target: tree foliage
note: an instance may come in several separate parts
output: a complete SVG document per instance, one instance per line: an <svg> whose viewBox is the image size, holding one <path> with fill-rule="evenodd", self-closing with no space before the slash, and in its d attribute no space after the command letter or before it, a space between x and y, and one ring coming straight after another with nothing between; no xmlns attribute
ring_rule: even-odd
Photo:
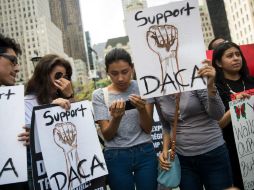
<svg viewBox="0 0 254 190"><path fill-rule="evenodd" d="M86 100L90 100L90 102L92 98L92 94L95 89L95 85L97 89L98 88L102 88L111 84L111 81L109 79L105 78L97 81L90 80L88 83L81 85L83 84L74 83L73 86L74 84L75 100L77 101Z"/></svg>

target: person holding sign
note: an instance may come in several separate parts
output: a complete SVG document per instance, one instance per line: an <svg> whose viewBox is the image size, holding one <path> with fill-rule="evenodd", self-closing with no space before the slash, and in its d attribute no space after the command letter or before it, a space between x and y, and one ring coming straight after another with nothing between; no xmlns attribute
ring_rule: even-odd
<svg viewBox="0 0 254 190"><path fill-rule="evenodd" d="M226 112L222 119L219 121L220 126L223 130L223 135L227 145L229 152L233 173L234 185L240 189L244 189L239 162L234 136L229 108L229 102L235 99L246 98L253 94L254 85L254 81L252 77L250 77L249 72L246 61L239 46L232 42L224 42L215 49L213 53L213 65L216 70L216 85L225 106Z"/></svg>
<svg viewBox="0 0 254 190"><path fill-rule="evenodd" d="M0 34L0 86L4 85L7 86L11 86L15 85L15 80L16 76L19 71L19 68L17 56L22 53L21 50L20 46L15 40L8 37L6 37ZM20 183L4 185L0 185L0 189L2 190L13 189L17 189L24 190L28 188L27 183L28 182L23 182L25 183ZM29 133L25 132L20 135L20 138L23 138L23 136L27 136L28 134Z"/></svg>
<svg viewBox="0 0 254 190"><path fill-rule="evenodd" d="M230 186L232 186L232 175L229 160L228 151L223 138L221 130L218 124L218 120L224 115L224 107L222 102L216 89L214 81L215 77L215 70L211 65L211 61L205 59L204 63L205 65L198 72L201 77L208 77L207 82L207 89L182 92L180 95L180 102L178 112L179 113L178 122L176 130L176 151L180 161L181 169L181 175L180 190L202 190L204 185L206 190L221 190ZM163 150L159 157L160 165L162 169L170 170L170 164L168 161L168 151L171 146L170 137L170 126L174 121L176 99L177 95L173 94L152 99L159 109L158 113L162 122L163 128Z"/></svg>
<svg viewBox="0 0 254 190"><path fill-rule="evenodd" d="M102 133L105 139L105 148L104 155L109 173L108 178L109 185L111 190L135 190L155 190L157 186L156 177L157 179L157 160L150 133L152 128L152 105L148 104L145 100L141 99L136 81L131 80L133 72L133 64L129 53L122 49L113 49L105 57L106 70L112 82L112 84L103 89L98 89L94 91L92 100L94 111L95 120L99 125Z"/></svg>
<svg viewBox="0 0 254 190"><path fill-rule="evenodd" d="M66 60L62 58L57 55L52 54L48 54L41 58L40 62L36 66L32 78L28 81L27 86L25 92L25 117L26 127L30 128L33 108L36 106L47 104L55 104L60 106L66 109L70 109L70 99L73 98L73 89L71 83L72 69L70 63ZM30 188L32 188L32 179L30 179L29 184ZM32 160L31 159L29 154L28 161ZM28 163L28 166L31 166L31 163Z"/></svg>

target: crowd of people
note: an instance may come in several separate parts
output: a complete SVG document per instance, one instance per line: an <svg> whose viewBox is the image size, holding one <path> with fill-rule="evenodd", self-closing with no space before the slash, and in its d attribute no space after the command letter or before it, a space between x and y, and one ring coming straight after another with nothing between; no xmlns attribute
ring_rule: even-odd
<svg viewBox="0 0 254 190"><path fill-rule="evenodd" d="M150 190L157 189L157 166L169 171L171 166L168 160L168 151L172 143L170 138L171 128L176 110L176 97L180 97L178 122L176 132L176 152L179 158L181 166L181 181L179 186L181 190L220 190L232 187L244 189L234 137L228 103L233 99L242 99L251 97L246 91L254 88L253 78L249 74L247 64L239 46L222 38L215 38L208 47L214 51L212 60L204 60L203 65L198 74L203 77L207 77L207 89L196 90L158 97L145 100L141 98L137 83L133 78L134 69L130 54L123 49L117 48L110 51L105 57L106 71L112 82L109 86L93 91L92 103L94 112L94 120L99 126L105 142L104 155L109 174L107 180L111 190ZM71 108L71 104L74 100L74 92L71 81L72 69L69 62L57 55L51 54L43 56L36 66L33 75L25 87L25 121L24 132L18 135L20 141L28 148L28 182L15 184L0 185L0 190L11 189L33 189L31 166L31 155L29 149L29 140L32 112L35 106L46 104L56 104L67 110ZM0 35L0 85L11 86L15 85L15 78L20 69L16 57L21 54L20 46L13 39ZM163 128L163 148L158 159L153 147L151 135L154 105L156 105ZM127 110L126 101L130 101L131 106Z"/></svg>

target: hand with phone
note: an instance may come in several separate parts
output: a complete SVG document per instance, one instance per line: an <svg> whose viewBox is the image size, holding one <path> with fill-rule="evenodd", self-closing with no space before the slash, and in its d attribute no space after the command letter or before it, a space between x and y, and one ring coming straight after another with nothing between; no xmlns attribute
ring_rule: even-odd
<svg viewBox="0 0 254 190"><path fill-rule="evenodd" d="M128 100L125 102L125 110L129 110L137 108L130 102L132 101Z"/></svg>
<svg viewBox="0 0 254 190"><path fill-rule="evenodd" d="M120 118L124 115L125 111L125 103L123 99L122 98L120 99L113 101L109 108L110 113L113 118Z"/></svg>
<svg viewBox="0 0 254 190"><path fill-rule="evenodd" d="M65 77L63 73L61 72L56 72L54 78L55 78L54 83L54 84L61 92L66 98L72 98L73 94L73 91L71 83L69 79Z"/></svg>
<svg viewBox="0 0 254 190"><path fill-rule="evenodd" d="M145 110L145 104L146 104L145 100L141 99L141 98L140 96L135 94L131 94L129 97L130 102L132 106L133 106L140 111Z"/></svg>

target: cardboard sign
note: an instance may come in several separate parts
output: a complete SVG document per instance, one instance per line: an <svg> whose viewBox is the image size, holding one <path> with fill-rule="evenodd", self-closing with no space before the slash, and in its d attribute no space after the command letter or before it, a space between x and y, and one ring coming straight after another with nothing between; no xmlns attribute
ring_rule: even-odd
<svg viewBox="0 0 254 190"><path fill-rule="evenodd" d="M202 31L199 10L198 0L185 0L170 3L165 5L130 12L127 16L127 28L137 76L137 80L142 97L148 98L166 95L182 91L187 91L206 88L206 80L198 76L197 73L202 64L201 62L205 59L205 48Z"/></svg>
<svg viewBox="0 0 254 190"><path fill-rule="evenodd" d="M32 121L32 130L33 134L31 138L33 139L32 148L32 153L34 180L34 185L36 190L44 190L48 189L61 190L101 189L100 190L105 189L105 177L108 173L106 165L99 142L96 131L90 105L88 101L83 101L71 104L71 109L67 111L58 106L50 107L39 107L34 110Z"/></svg>
<svg viewBox="0 0 254 190"><path fill-rule="evenodd" d="M237 150L241 169L242 179L243 177L244 186L245 190L250 190L254 189L254 95L253 97L252 95L250 99L232 101L229 103L232 123L236 145Z"/></svg>
<svg viewBox="0 0 254 190"><path fill-rule="evenodd" d="M0 87L0 129L1 133L0 144L0 185L21 182L27 181L27 159L26 148L22 143L17 140L17 136L25 130L21 128L24 126L25 122L24 99L24 86L20 85L21 86Z"/></svg>

